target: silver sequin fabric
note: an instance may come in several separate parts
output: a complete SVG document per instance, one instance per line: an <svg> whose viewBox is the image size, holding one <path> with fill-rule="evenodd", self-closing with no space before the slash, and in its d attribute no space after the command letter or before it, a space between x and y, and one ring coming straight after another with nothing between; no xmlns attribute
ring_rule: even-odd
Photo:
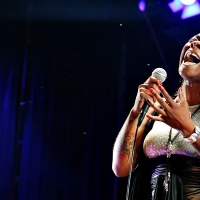
<svg viewBox="0 0 200 200"><path fill-rule="evenodd" d="M151 158L155 158L159 156L166 155L167 153L167 144L169 139L169 135L170 129L171 127L162 122L156 121L155 122L151 131L148 133L144 140L143 147L144 152L147 157ZM178 132L176 129L172 129L171 141L172 139L172 147L171 145L172 154L183 155L191 157L198 157L199 155L197 151L192 145L185 141L181 133L180 132L174 141L173 140L174 138ZM192 119L196 125L200 127L200 111L198 111L192 118ZM198 105L194 106L189 106L189 110L192 114L194 111L198 106Z"/></svg>

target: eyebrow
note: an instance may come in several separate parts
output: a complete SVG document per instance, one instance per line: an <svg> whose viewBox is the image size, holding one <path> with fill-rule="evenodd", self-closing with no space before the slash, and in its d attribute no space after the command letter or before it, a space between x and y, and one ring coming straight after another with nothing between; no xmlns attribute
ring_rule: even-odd
<svg viewBox="0 0 200 200"><path fill-rule="evenodd" d="M188 40L188 42L192 42L197 40L199 39L195 36L193 37L192 38Z"/></svg>
<svg viewBox="0 0 200 200"><path fill-rule="evenodd" d="M196 35L189 40L188 42L199 41L200 41L200 34L199 34L197 35Z"/></svg>
<svg viewBox="0 0 200 200"><path fill-rule="evenodd" d="M200 34L197 34L196 37L200 42Z"/></svg>

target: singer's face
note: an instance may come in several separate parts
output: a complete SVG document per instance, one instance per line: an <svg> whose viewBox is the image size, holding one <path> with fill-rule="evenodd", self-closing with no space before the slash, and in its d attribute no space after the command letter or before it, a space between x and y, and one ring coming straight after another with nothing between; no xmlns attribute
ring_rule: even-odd
<svg viewBox="0 0 200 200"><path fill-rule="evenodd" d="M190 82L200 82L200 33L193 37L185 44L183 48L180 56L179 67L179 73L184 79L189 81Z"/></svg>

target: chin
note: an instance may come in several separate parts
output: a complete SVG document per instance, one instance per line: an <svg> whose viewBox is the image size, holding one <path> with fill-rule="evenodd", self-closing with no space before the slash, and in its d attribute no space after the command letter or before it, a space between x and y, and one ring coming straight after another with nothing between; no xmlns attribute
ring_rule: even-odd
<svg viewBox="0 0 200 200"><path fill-rule="evenodd" d="M184 63L183 61L179 67L179 73L187 72L188 73L196 75L195 74L197 75L200 71L200 63L194 63L190 64L192 63L188 64L190 63Z"/></svg>
<svg viewBox="0 0 200 200"><path fill-rule="evenodd" d="M194 65L190 66L192 65L187 65L181 64L181 66L179 68L179 73L182 78L191 82L197 82L197 79L199 83L200 77L199 79L200 75L200 66Z"/></svg>

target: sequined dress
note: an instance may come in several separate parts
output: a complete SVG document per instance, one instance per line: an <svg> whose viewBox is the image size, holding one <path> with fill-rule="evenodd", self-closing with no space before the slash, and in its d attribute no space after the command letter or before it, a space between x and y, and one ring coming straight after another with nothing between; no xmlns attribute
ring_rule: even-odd
<svg viewBox="0 0 200 200"><path fill-rule="evenodd" d="M171 127L162 122L155 122L152 128L152 129L147 135L144 141L143 146L144 151L145 155L149 158L154 158L162 155L166 155L166 147L168 142L170 129ZM184 140L182 134L177 131L176 129L172 129L172 134L171 139L173 140L177 133L178 135L172 144L172 154L184 155L192 157L196 157L199 156L199 155L195 148L190 144ZM193 118L194 123L198 126L200 127L200 111L198 111L198 112ZM196 106L190 106L189 109L191 113L198 107L198 105Z"/></svg>
<svg viewBox="0 0 200 200"><path fill-rule="evenodd" d="M167 152L167 146L169 138L170 127L164 123L156 121L153 126L151 130L145 138L143 145L144 154L149 158L153 160L162 156L166 156ZM200 200L200 166L181 166L175 167L171 169L176 173L183 179L184 189L184 200ZM200 157L200 156L196 149L192 145L185 141L181 133L179 133L176 129L172 129L171 140L175 138L171 145L172 155L181 155L196 158ZM152 186L152 197L154 190L158 175L165 172L166 168L166 165L161 165L153 170L151 182ZM196 125L200 127L200 109L192 119ZM194 106L190 106L189 109L190 113L193 113L198 106L198 105Z"/></svg>

